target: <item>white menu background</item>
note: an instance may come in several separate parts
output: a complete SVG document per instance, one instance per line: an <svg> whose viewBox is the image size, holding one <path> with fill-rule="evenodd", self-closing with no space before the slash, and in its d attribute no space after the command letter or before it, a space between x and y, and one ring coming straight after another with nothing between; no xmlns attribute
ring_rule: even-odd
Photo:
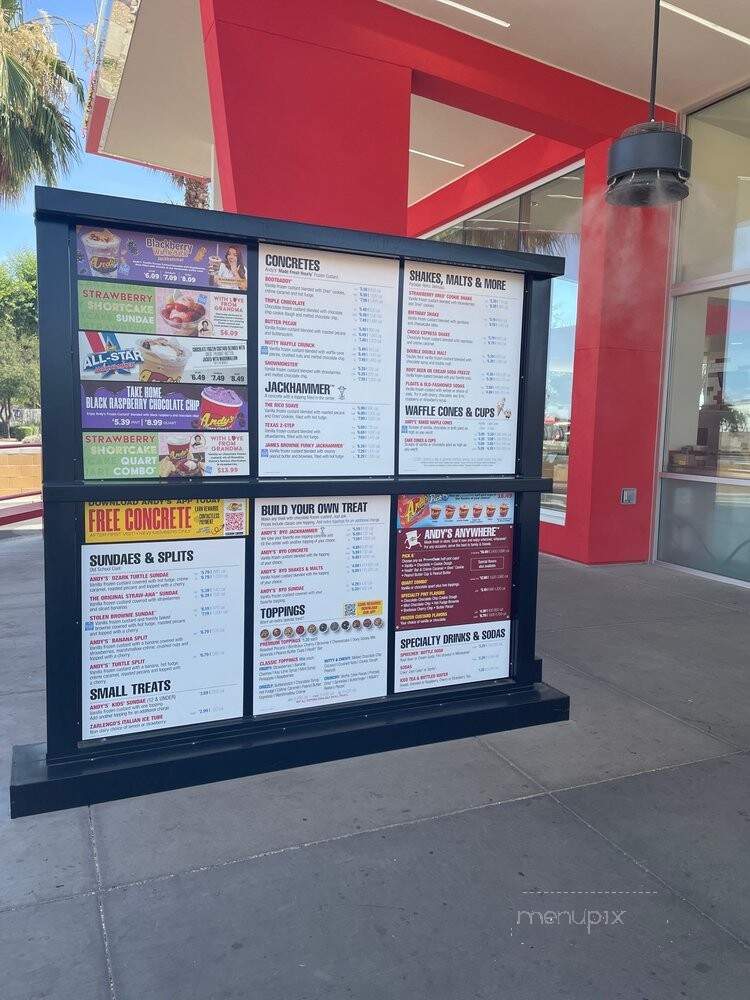
<svg viewBox="0 0 750 1000"><path fill-rule="evenodd" d="M243 713L245 539L235 539L82 546L82 592L83 740L240 717Z"/></svg>
<svg viewBox="0 0 750 1000"><path fill-rule="evenodd" d="M513 474L515 467L524 278L520 274L406 261L404 267L404 291L402 319L399 474Z"/></svg>
<svg viewBox="0 0 750 1000"><path fill-rule="evenodd" d="M259 248L259 476L364 476L394 473L395 383L399 264L394 260L262 244Z"/></svg>
<svg viewBox="0 0 750 1000"><path fill-rule="evenodd" d="M282 498L256 502L255 544L254 683L254 715L259 715L384 696L387 692L389 497Z"/></svg>

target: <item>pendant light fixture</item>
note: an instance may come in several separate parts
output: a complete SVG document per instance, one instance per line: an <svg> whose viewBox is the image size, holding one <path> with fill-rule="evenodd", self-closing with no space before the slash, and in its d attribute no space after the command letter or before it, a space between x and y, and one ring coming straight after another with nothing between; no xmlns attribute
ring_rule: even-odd
<svg viewBox="0 0 750 1000"><path fill-rule="evenodd" d="M655 120L655 109L659 32L660 0L655 1L650 98L650 121L627 128L611 146L609 156L606 201L612 205L636 207L664 206L683 200L689 192L686 182L689 178L691 166L692 140L673 125Z"/></svg>

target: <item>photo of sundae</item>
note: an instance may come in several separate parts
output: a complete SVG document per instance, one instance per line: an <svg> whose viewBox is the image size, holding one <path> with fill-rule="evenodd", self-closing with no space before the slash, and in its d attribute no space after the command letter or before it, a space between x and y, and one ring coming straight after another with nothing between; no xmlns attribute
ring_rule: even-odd
<svg viewBox="0 0 750 1000"><path fill-rule="evenodd" d="M227 430L242 422L238 420L243 404L243 400L237 393L230 389L221 387L212 386L204 388L201 393L198 426L204 430Z"/></svg>
<svg viewBox="0 0 750 1000"><path fill-rule="evenodd" d="M183 291L171 292L164 305L159 308L159 315L162 321L177 334L185 336L210 335L210 324L206 317L206 307L193 294Z"/></svg>
<svg viewBox="0 0 750 1000"><path fill-rule="evenodd" d="M91 230L81 235L81 242L86 253L90 273L95 276L112 276L117 270L121 261L120 253L121 238L105 227Z"/></svg>
<svg viewBox="0 0 750 1000"><path fill-rule="evenodd" d="M142 340L139 346L143 358L139 376L140 381L147 382L180 382L191 352L190 348L183 348L177 343L166 338L151 338Z"/></svg>

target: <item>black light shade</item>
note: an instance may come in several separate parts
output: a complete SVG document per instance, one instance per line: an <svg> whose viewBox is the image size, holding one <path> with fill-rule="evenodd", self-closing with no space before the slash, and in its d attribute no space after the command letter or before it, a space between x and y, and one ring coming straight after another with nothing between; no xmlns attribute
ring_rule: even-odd
<svg viewBox="0 0 750 1000"><path fill-rule="evenodd" d="M609 152L607 202L613 205L639 207L668 205L684 199L689 192L686 182L690 176L692 147L691 139L674 126L663 122L650 121L627 129L613 144Z"/></svg>

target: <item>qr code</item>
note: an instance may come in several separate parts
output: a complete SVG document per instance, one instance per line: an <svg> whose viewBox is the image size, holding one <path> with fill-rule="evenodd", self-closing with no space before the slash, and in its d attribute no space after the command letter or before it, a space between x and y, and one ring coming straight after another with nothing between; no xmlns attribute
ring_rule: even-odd
<svg viewBox="0 0 750 1000"><path fill-rule="evenodd" d="M356 611L356 605L353 603L346 603L344 606L344 616L354 616Z"/></svg>
<svg viewBox="0 0 750 1000"><path fill-rule="evenodd" d="M237 512L225 512L224 527L226 535L244 535L245 531L245 516L243 511Z"/></svg>

